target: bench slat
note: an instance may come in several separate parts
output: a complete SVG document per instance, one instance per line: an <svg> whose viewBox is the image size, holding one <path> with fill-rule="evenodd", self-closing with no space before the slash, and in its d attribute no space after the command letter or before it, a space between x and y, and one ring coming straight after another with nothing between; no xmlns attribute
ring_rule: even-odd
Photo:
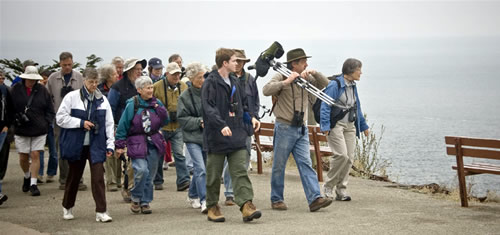
<svg viewBox="0 0 500 235"><path fill-rule="evenodd" d="M499 166L496 168L486 168L474 166L468 165L464 165L464 169L467 173L468 174L472 173L481 174L487 173L490 174L495 174L500 175L500 166ZM457 170L457 166L452 166L452 169Z"/></svg>
<svg viewBox="0 0 500 235"><path fill-rule="evenodd" d="M461 141L461 145L464 146L484 147L487 148L500 148L500 140L494 139L473 138L467 137L462 137L446 136L445 139L445 143L450 145L454 145L455 143L455 139L460 137Z"/></svg>
<svg viewBox="0 0 500 235"><path fill-rule="evenodd" d="M489 159L493 159L500 160L500 151L498 151L482 149L462 148L462 153L464 157L473 157ZM455 155L456 157L456 151L455 147L447 147L447 154L450 155Z"/></svg>

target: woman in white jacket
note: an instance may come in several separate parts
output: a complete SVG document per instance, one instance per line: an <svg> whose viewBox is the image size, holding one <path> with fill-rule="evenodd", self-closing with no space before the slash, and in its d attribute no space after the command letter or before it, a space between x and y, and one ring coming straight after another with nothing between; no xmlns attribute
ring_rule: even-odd
<svg viewBox="0 0 500 235"><path fill-rule="evenodd" d="M104 173L104 169L103 164L107 158L113 156L114 142L114 122L110 105L106 97L97 89L98 81L98 76L97 71L93 68L87 68L84 72L84 85L81 89L70 92L63 99L56 116L57 125L61 127L60 143L61 145L61 158L67 160L69 164L69 171L63 201L63 219L68 220L73 219L72 208L74 207L79 183L84 171L87 159L90 164L92 191L93 197L96 204L96 221L104 222L108 222L112 220L107 211L105 194Z"/></svg>

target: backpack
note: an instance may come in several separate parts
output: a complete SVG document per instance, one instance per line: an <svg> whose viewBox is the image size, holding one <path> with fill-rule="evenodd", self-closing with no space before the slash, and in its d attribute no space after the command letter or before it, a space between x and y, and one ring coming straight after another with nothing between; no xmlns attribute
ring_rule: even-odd
<svg viewBox="0 0 500 235"><path fill-rule="evenodd" d="M316 99L316 100L312 107L312 110L314 114L314 118L317 124L318 123L319 125L320 121L320 115L321 103L322 103L321 99ZM340 82L335 75L331 77L332 79L330 80L336 81L338 88L340 88L341 87ZM324 91L324 90L325 89L321 90ZM333 112L333 109L332 110Z"/></svg>

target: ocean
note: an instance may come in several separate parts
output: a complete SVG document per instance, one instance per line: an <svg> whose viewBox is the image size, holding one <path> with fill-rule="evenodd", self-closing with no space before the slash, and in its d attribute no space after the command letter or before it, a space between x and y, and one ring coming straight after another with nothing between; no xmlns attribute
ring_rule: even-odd
<svg viewBox="0 0 500 235"><path fill-rule="evenodd" d="M444 140L444 136L451 135L487 138L500 138L500 92L495 89L500 89L500 78L497 71L500 67L500 49L499 38L429 38L425 39L347 40L322 40L308 41L286 40L280 41L286 51L300 47L313 57L308 60L309 67L328 75L339 74L344 60L349 57L360 59L363 63L361 81L357 84L363 111L367 114L368 122L379 137L382 124L385 128L378 155L392 163L387 173L392 180L405 184L421 184L436 183L449 186L456 186L456 172L450 168L455 162L455 157L446 155ZM171 54L178 53L183 57L185 67L191 61L201 62L210 67L215 63L215 50L220 47L244 48L252 64L259 54L274 41L210 41L202 40L178 41L28 41L0 41L0 58L32 59L41 64L52 64L53 59L57 60L60 52L69 51L73 53L75 62L86 64L85 57L92 54L102 57L107 64L114 56L145 58L160 57L165 63ZM473 192L480 197L490 190L500 194L500 181L497 176L487 175L467 177L467 182L473 182ZM257 79L260 90L275 72L271 70L266 77ZM271 101L269 97L261 96L261 103L271 108ZM266 117L263 121L270 121L274 118ZM276 61L285 61L284 57Z"/></svg>

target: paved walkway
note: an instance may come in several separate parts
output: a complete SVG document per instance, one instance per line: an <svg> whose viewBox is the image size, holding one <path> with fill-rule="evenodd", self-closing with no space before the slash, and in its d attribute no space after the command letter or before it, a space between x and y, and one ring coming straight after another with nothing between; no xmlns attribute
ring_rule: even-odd
<svg viewBox="0 0 500 235"><path fill-rule="evenodd" d="M119 192L107 192L108 209L114 220L112 223L102 224L95 222L94 204L90 190L79 192L74 210L75 220L65 222L62 218L62 201L63 191L58 189L58 183L53 183L40 185L41 197L33 197L21 191L22 177L17 154L11 152L7 175L4 181L3 190L10 198L0 208L0 234L170 234L330 234L500 234L500 207L498 203L472 204L470 208L460 208L460 202L435 198L430 195L417 193L406 190L386 187L389 183L371 181L358 178L351 178L349 188L353 201L349 202L335 202L329 207L314 213L309 212L297 170L287 168L285 199L289 209L285 211L273 211L270 207L270 169L265 169L264 175L257 175L255 171L250 173L255 193L254 202L264 215L260 219L250 223L243 223L238 207L221 206L226 219L226 223L215 223L207 221L206 215L201 214L199 210L190 208L186 200L187 192L175 192L175 169L170 169L165 172L166 190L155 191L154 200L152 204L153 214L147 215L132 215L129 210L129 204L123 203ZM87 166L84 180L89 183L89 171Z"/></svg>

